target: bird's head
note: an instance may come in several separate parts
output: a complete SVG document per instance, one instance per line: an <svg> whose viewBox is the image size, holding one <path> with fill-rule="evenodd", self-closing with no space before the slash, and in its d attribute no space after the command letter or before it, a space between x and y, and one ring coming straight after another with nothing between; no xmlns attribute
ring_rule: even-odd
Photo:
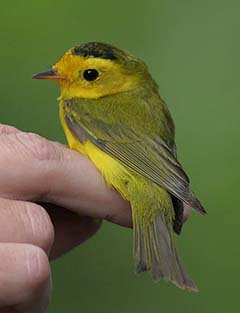
<svg viewBox="0 0 240 313"><path fill-rule="evenodd" d="M67 51L56 64L54 64L50 70L36 74L32 77L38 79L50 79L58 82L61 88L61 94L62 98L68 99L74 97L95 99L101 97L126 91L134 90L146 80L151 80L151 77L146 66L142 61L126 51L121 50L108 44L93 42L82 44Z"/></svg>

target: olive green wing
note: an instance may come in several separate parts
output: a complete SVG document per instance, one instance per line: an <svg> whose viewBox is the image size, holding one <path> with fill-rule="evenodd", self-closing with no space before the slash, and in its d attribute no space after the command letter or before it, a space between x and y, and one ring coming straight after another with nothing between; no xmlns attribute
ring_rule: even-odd
<svg viewBox="0 0 240 313"><path fill-rule="evenodd" d="M71 132L81 141L89 140L99 148L131 170L143 176L162 187L174 196L202 213L206 213L200 202L190 190L189 185L189 179L179 163L174 156L172 151L166 143L161 138L157 137L152 139L138 132L131 128L116 122L109 122L101 116L92 116L89 112L82 109L79 113L76 107L65 106L65 120Z"/></svg>

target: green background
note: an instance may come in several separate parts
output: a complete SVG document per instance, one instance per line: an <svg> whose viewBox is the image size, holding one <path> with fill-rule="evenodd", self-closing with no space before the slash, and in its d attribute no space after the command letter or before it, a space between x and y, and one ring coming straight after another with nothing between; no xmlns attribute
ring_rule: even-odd
<svg viewBox="0 0 240 313"><path fill-rule="evenodd" d="M239 17L240 1L205 0L199 1L182 0L136 1L70 1L0 1L0 68L1 72L0 121L28 131L36 132L52 140L65 141L58 119L57 98L59 91L56 85L48 82L33 81L30 76L35 72L45 70L61 56L65 50L81 42L96 40L110 43L133 52L145 60L160 86L161 95L167 101L176 123L178 154L191 179L193 188L209 212L206 218L193 213L178 241L179 250L186 266L201 290L198 294L184 292L164 282L156 284L146 275L134 276L131 247L132 235L130 230L106 223L96 236L67 255L52 264L54 285L52 302L49 312L94 313L239 313L239 295L240 257L239 232L240 210L239 203L240 159L239 120L240 109L239 66L240 47L239 38L240 21Z"/></svg>

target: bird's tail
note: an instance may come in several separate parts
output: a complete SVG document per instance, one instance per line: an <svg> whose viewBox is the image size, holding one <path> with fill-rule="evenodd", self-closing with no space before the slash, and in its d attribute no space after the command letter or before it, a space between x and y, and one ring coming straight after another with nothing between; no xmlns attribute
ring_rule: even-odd
<svg viewBox="0 0 240 313"><path fill-rule="evenodd" d="M145 271L151 271L154 280L164 279L170 281L182 289L188 289L193 291L197 291L197 287L185 271L178 257L173 240L173 232L170 225L166 223L164 215L159 215L155 221L147 225L142 225L141 221L138 217L137 212L133 209L134 237L134 252L136 263L136 269L138 273Z"/></svg>

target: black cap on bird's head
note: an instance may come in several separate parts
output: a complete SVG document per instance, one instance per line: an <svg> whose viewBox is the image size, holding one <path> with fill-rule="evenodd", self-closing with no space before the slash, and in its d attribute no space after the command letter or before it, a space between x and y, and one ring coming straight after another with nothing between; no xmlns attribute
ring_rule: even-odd
<svg viewBox="0 0 240 313"><path fill-rule="evenodd" d="M132 54L128 51L120 49L112 45L107 43L97 42L90 42L81 44L71 49L71 54L85 58L91 58L107 60L117 63L121 65L126 69L130 71L132 70L143 71L147 69L147 68L144 62Z"/></svg>
<svg viewBox="0 0 240 313"><path fill-rule="evenodd" d="M122 51L114 47L109 44L106 44L98 42L90 42L88 43L82 44L73 48L72 51L73 54L82 56L83 57L90 57L106 59L112 60L116 60L118 59L117 55Z"/></svg>

